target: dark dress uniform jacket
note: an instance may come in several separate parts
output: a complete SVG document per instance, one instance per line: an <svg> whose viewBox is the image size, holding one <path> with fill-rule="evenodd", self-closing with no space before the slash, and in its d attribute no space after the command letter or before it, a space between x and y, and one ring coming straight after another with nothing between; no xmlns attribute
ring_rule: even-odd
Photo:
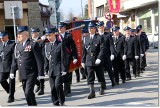
<svg viewBox="0 0 160 108"><path fill-rule="evenodd" d="M62 41L64 44L66 48L67 56L68 58L73 59L77 59L77 53L76 46L73 39L72 40L72 35L69 33L65 32L65 34L64 39L61 35Z"/></svg>
<svg viewBox="0 0 160 108"><path fill-rule="evenodd" d="M46 59L49 59L49 77L53 76L57 76L61 75L61 72L67 72L66 59L66 54L65 47L63 43L59 43L59 45L56 41L53 46L52 44L51 46L51 43L46 43L45 49L46 53Z"/></svg>
<svg viewBox="0 0 160 108"><path fill-rule="evenodd" d="M114 45L113 40L111 33L108 33L106 32L102 35L104 39L104 56L106 57L110 57L110 55L115 55Z"/></svg>
<svg viewBox="0 0 160 108"><path fill-rule="evenodd" d="M128 40L126 38L125 41L125 48L124 52L127 58L135 58L133 57L138 56L137 49L137 44L136 37L134 36L130 36Z"/></svg>
<svg viewBox="0 0 160 108"><path fill-rule="evenodd" d="M17 44L15 47L17 55L19 55L19 59L18 57L17 60L18 66L15 61L12 65L11 73L15 73L14 72L17 68L19 71L20 76L21 80L23 80L27 79L27 78L32 76L36 77L40 76L44 76L44 61L42 53L40 48L37 42L34 42L29 39L28 39L23 47L22 48L22 44ZM18 68L16 67L17 65L18 67Z"/></svg>
<svg viewBox="0 0 160 108"><path fill-rule="evenodd" d="M90 39L90 36L85 36L83 41L84 41L83 47L82 58L82 63L85 63L86 66L95 66L95 62L97 58L98 59L103 60L104 48L104 42L103 37L99 36L96 34L95 34L93 38L94 39Z"/></svg>
<svg viewBox="0 0 160 108"><path fill-rule="evenodd" d="M122 57L124 54L124 49L125 39L123 35L119 35L118 39L116 41L114 38L114 46L116 53L117 56Z"/></svg>
<svg viewBox="0 0 160 108"><path fill-rule="evenodd" d="M14 56L14 46L15 46L14 42L10 41L9 40L4 48L3 47L3 43L0 43L0 56L1 54L0 59L0 72L10 72L12 61L12 60Z"/></svg>
<svg viewBox="0 0 160 108"><path fill-rule="evenodd" d="M145 53L148 48L149 50L149 42L147 36L145 32L142 32L140 36L140 41L142 45L143 51L145 51Z"/></svg>

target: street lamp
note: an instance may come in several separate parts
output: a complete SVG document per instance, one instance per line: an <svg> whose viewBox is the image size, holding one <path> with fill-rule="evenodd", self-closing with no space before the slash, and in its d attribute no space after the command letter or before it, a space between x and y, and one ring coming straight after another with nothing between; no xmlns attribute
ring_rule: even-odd
<svg viewBox="0 0 160 108"><path fill-rule="evenodd" d="M16 11L15 10L19 7L15 6L10 6L11 10L11 12L13 20L14 29L14 33L15 43L17 42L16 37L16 28L15 19L15 15Z"/></svg>

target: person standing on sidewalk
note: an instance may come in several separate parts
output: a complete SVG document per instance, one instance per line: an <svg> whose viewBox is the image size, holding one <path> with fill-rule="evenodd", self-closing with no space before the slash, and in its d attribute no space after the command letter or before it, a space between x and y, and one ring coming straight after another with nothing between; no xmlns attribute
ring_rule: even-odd
<svg viewBox="0 0 160 108"><path fill-rule="evenodd" d="M8 103L13 102L14 102L14 98L15 86L15 78L13 79L9 79L9 84L7 81L8 77L9 78L11 67L12 62L14 54L14 49L15 43L9 40L8 35L8 33L4 31L1 31L0 34L0 40L1 38L0 47L0 83L6 92L9 93L8 102Z"/></svg>
<svg viewBox="0 0 160 108"><path fill-rule="evenodd" d="M22 81L22 85L23 89L26 99L28 106L37 106L37 102L36 101L34 91L34 87L38 76L39 80L40 79L44 77L44 61L42 53L40 48L37 42L33 42L33 41L29 39L29 35L28 28L27 26L20 26L18 27L17 28L17 35L19 43L16 44L15 49L15 55L14 57L18 60L13 63L12 63L10 75L11 80L12 79L14 78L14 74L15 70L19 69L20 80Z"/></svg>

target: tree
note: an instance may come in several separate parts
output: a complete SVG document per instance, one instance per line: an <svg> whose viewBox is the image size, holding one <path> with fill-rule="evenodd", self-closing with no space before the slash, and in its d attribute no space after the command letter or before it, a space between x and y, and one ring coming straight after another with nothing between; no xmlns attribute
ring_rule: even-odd
<svg viewBox="0 0 160 108"><path fill-rule="evenodd" d="M68 20L71 20L75 17L72 9L71 8L68 14Z"/></svg>
<svg viewBox="0 0 160 108"><path fill-rule="evenodd" d="M86 4L84 10L84 19L87 19L88 17L88 4Z"/></svg>

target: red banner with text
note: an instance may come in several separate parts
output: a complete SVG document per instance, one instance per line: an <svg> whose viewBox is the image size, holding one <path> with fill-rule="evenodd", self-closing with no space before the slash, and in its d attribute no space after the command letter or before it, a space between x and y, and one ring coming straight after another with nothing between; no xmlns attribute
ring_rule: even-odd
<svg viewBox="0 0 160 108"><path fill-rule="evenodd" d="M109 5L109 9L111 13L119 13L120 9L120 0L108 0Z"/></svg>
<svg viewBox="0 0 160 108"><path fill-rule="evenodd" d="M70 64L69 72L72 72L78 68L81 67L81 63L82 53L82 44L81 37L82 39L81 33L81 29L75 29L77 30L73 30L71 33L73 37L73 39L75 43L77 51L78 60L79 61L75 64L74 65L72 60Z"/></svg>

